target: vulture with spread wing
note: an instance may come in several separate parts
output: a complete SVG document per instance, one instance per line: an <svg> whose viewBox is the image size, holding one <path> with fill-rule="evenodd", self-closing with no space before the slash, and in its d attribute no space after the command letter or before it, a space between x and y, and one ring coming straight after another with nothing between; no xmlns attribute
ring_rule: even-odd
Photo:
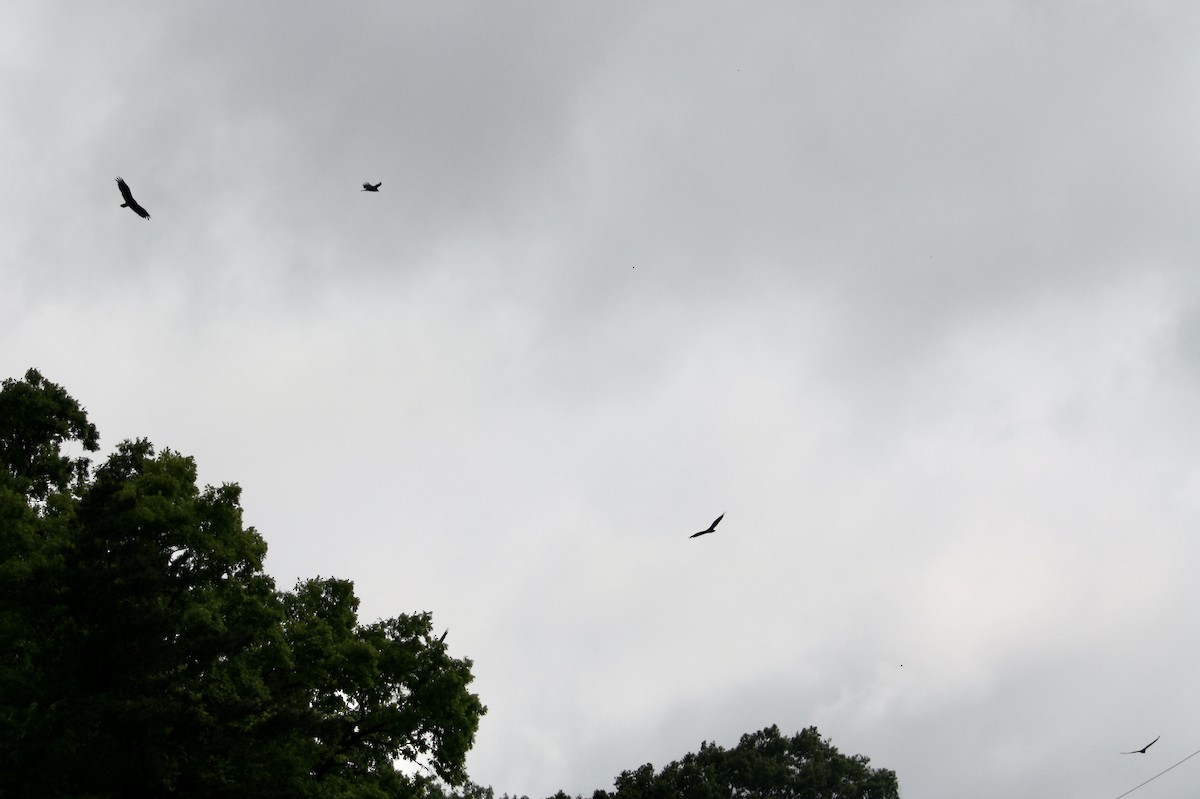
<svg viewBox="0 0 1200 799"><path fill-rule="evenodd" d="M150 215L133 197L130 189L127 183L120 177L115 178L124 201L120 207L127 207L144 219L150 219Z"/></svg>
<svg viewBox="0 0 1200 799"><path fill-rule="evenodd" d="M693 534L688 538L693 538L713 533L725 514L723 512L707 529Z"/></svg>
<svg viewBox="0 0 1200 799"><path fill-rule="evenodd" d="M364 182L362 191L377 192L379 191L379 187L382 185L381 182L373 185L368 182Z"/></svg>

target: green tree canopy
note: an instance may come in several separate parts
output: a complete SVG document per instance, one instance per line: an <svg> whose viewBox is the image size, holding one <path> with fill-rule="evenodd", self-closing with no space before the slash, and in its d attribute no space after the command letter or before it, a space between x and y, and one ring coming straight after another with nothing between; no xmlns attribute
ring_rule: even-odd
<svg viewBox="0 0 1200 799"><path fill-rule="evenodd" d="M123 442L99 468L62 452L68 442L96 452L99 438L82 407L63 390L31 369L22 381L7 380L0 387L0 751L0 796L18 797L395 797L421 794L429 779L406 776L395 767L397 759L412 761L454 786L466 781L464 762L485 708L469 689L471 660L450 658L425 612L362 625L351 582L320 578L302 581L291 591L279 591L262 569L267 545L253 528L244 527L238 485L198 488L194 460L143 440Z"/></svg>
<svg viewBox="0 0 1200 799"><path fill-rule="evenodd" d="M96 428L88 422L84 411L75 400L60 387L45 380L37 370L29 369L23 381L7 379L0 386L0 464L6 473L8 487L32 499L44 500L51 491L64 491L72 481L83 477L89 464L87 458L71 458L62 454L61 447L66 441L77 441L85 450L93 452L98 449L98 434Z"/></svg>
<svg viewBox="0 0 1200 799"><path fill-rule="evenodd" d="M744 736L733 750L703 741L699 752L688 754L656 773L651 763L616 777L614 792L596 791L592 799L897 799L899 792L895 773L890 770L869 768L869 759L861 755L847 756L840 753L827 739L823 740L814 726L789 737L783 737L776 725Z"/></svg>
<svg viewBox="0 0 1200 799"><path fill-rule="evenodd" d="M776 725L744 736L732 751L703 741L698 753L689 754L656 772L651 763L623 772L615 779L615 791L596 790L590 799L828 799L898 799L899 793L896 775L892 770L870 768L867 757L842 755L827 739L823 740L814 726L789 737L782 736ZM454 791L434 790L438 799L495 799L494 790L468 782ZM573 799L561 790L546 799ZM529 799L524 796L503 794L499 799Z"/></svg>

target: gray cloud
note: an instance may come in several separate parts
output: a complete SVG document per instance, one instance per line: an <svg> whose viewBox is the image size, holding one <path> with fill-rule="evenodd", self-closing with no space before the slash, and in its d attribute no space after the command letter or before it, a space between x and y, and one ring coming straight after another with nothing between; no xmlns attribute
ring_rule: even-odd
<svg viewBox="0 0 1200 799"><path fill-rule="evenodd" d="M667 760L774 722L789 730L815 724L841 748L897 770L905 795L1116 795L1192 751L1191 718L1197 497L1197 193L1196 10L1181 4L909 3L858 9L839 4L370 5L216 4L87 9L42 3L0 11L0 130L10 191L0 197L0 365L8 376L34 365L85 403L108 444L137 435L196 456L203 480L241 482L248 516L272 545L268 565L282 584L319 573L354 579L368 618L429 608L455 653L473 657L487 714L469 764L476 781L535 796L605 787L619 770ZM146 223L119 207L118 173L154 217ZM1162 732L1154 760L1114 756ZM1185 766L1155 784L1168 795L1186 780ZM719 535L685 539L724 511ZM384 182L380 195L357 192L365 179Z"/></svg>

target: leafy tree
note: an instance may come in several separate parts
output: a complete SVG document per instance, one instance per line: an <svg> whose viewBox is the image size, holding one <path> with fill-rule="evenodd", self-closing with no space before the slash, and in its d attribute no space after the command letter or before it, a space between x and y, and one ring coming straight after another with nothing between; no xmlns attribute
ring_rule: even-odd
<svg viewBox="0 0 1200 799"><path fill-rule="evenodd" d="M897 799L899 793L895 772L884 769L871 769L867 757L842 755L828 740L823 740L814 726L787 738L782 736L776 725L742 737L736 748L729 750L704 741L698 753L691 753L656 772L651 764L620 774L615 781L615 792L597 791L592 799Z"/></svg>
<svg viewBox="0 0 1200 799"><path fill-rule="evenodd" d="M465 782L464 762L485 708L469 690L471 661L449 657L426 612L361 625L351 582L319 578L300 582L291 592L278 591L262 568L267 545L254 529L243 526L238 485L197 488L194 460L141 440L125 442L95 471L86 459L63 454L66 443L96 452L99 438L80 404L34 370L0 385L0 764L0 797L25 797L388 797L425 796L435 784L428 776L407 776L395 768L397 758L416 762L452 786Z"/></svg>
<svg viewBox="0 0 1200 799"><path fill-rule="evenodd" d="M5 380L0 386L0 461L6 472L8 487L31 499L44 500L51 491L63 491L75 480L85 476L89 461L84 458L70 459L59 451L66 440L77 440L85 450L95 452L98 448L98 433L76 401L60 387L45 380L37 370L29 369L23 381Z"/></svg>

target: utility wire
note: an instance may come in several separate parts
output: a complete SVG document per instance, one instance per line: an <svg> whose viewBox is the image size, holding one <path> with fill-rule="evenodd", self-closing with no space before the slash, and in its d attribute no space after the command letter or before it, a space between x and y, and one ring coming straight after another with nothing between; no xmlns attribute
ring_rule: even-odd
<svg viewBox="0 0 1200 799"><path fill-rule="evenodd" d="M1173 765L1167 768L1136 786L1114 798L1117 799L1122 799L1162 775L1173 769L1189 759L1200 753L1199 749Z"/></svg>

